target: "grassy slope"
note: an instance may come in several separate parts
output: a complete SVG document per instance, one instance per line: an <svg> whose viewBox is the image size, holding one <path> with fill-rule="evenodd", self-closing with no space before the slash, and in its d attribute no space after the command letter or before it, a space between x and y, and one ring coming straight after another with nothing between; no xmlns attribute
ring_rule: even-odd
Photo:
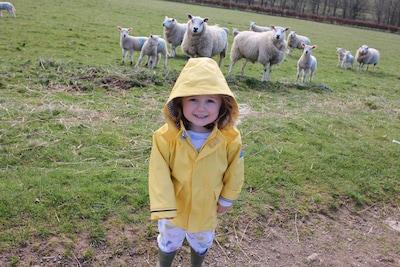
<svg viewBox="0 0 400 267"><path fill-rule="evenodd" d="M230 29L246 30L251 20L260 25L272 24L289 27L301 34L309 36L318 49L314 51L319 65L314 82L332 88L333 92L320 91L317 87L297 87L293 85L299 51L273 70L271 83L261 84L262 66L249 64L243 77L227 78L243 108L243 117L240 125L246 154L246 182L242 197L232 215L248 212L248 205L255 211L248 216L271 213L270 208L302 214L319 210L330 212L347 200L363 205L400 205L399 163L400 147L391 140L400 140L400 114L399 58L397 51L400 36L385 33L206 7L152 0L142 1L62 1L57 4L43 0L24 2L16 0L14 4L17 10L17 19L5 18L0 20L0 177L0 250L21 246L25 242L60 234L74 237L77 233L88 232L93 241L101 241L107 229L100 223L111 219L115 223L142 223L148 226L147 161L151 144L151 132L162 124L160 111L175 78L187 59L183 56L169 59L168 70L133 70L130 66L120 66L121 55L117 25L133 27L136 35L162 34L161 23L165 15L185 22L187 13L211 18L210 24L217 23ZM376 72L346 71L336 67L336 47L343 47L353 52L364 43L381 50L381 59ZM230 62L228 57L223 61L222 71L227 74ZM114 85L124 85L122 90L115 89ZM236 64L235 75L239 72L240 64Z"/></svg>

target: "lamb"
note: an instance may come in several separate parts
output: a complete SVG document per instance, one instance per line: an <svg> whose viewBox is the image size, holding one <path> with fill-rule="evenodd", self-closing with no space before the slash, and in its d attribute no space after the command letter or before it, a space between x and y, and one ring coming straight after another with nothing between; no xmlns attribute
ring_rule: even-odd
<svg viewBox="0 0 400 267"><path fill-rule="evenodd" d="M304 84L306 80L308 73L310 73L310 83L311 83L315 72L317 68L317 62L316 58L312 55L312 50L316 49L318 47L315 45L311 45L305 44L304 42L302 43L303 51L302 55L300 58L297 63L297 72L296 83L297 85L300 74L303 70L303 76L302 83Z"/></svg>
<svg viewBox="0 0 400 267"><path fill-rule="evenodd" d="M342 68L346 69L347 70L349 66L350 63L351 65L352 70L354 70L354 57L351 53L351 51L346 51L344 56L343 59L342 64Z"/></svg>
<svg viewBox="0 0 400 267"><path fill-rule="evenodd" d="M171 46L170 53L171 57L175 57L176 55L176 47L180 46L182 43L184 35L186 31L187 25L186 23L179 23L176 19L165 16L165 18L162 24L164 28L164 37L170 45Z"/></svg>
<svg viewBox="0 0 400 267"><path fill-rule="evenodd" d="M7 11L7 17L11 14L16 18L15 10L16 12L16 10L13 4L9 2L0 2L0 17L2 17L2 11L5 10Z"/></svg>
<svg viewBox="0 0 400 267"><path fill-rule="evenodd" d="M143 45L148 38L149 37L134 37L129 35L129 32L133 29L131 28L123 28L119 26L117 27L120 32L120 46L122 49L122 64L124 64L126 55L129 51L130 61L130 65L134 64L133 63L133 51L141 51Z"/></svg>
<svg viewBox="0 0 400 267"><path fill-rule="evenodd" d="M212 57L219 54L219 66L221 66L222 60L225 58L228 47L228 35L225 29L220 27L216 25L211 26L207 24L210 18L202 18L198 16L192 16L191 14L187 14L189 19L187 29L185 33L181 47L183 52L191 57Z"/></svg>
<svg viewBox="0 0 400 267"><path fill-rule="evenodd" d="M281 63L284 60L286 47L285 32L290 29L278 26L270 25L272 30L268 32L264 32L260 33L251 31L243 31L234 38L230 55L231 61L229 74L232 75L235 63L244 57L244 62L241 71L242 76L247 63L249 61L253 63L257 62L261 63L264 67L262 78L262 81L270 81L271 72L272 72L273 65ZM266 77L267 67L269 63L269 71L268 78Z"/></svg>
<svg viewBox="0 0 400 267"><path fill-rule="evenodd" d="M256 32L263 32L270 31L272 30L268 27L265 27L256 25L256 23L251 21L250 24L250 30Z"/></svg>
<svg viewBox="0 0 400 267"><path fill-rule="evenodd" d="M159 62L160 56L160 54L162 54L164 59L164 63L163 65L165 69L167 64L168 52L167 43L165 39L161 38L157 35L155 35L151 34L147 40L145 42L141 50L140 56L135 66L136 67L140 66L140 64L144 56L148 56L147 64L150 69L154 68L152 66L157 67Z"/></svg>
<svg viewBox="0 0 400 267"><path fill-rule="evenodd" d="M297 48L298 49L303 49L302 42L308 45L310 45L310 40L309 38L305 36L299 35L294 31L290 31L287 41L288 51L289 56L292 56L292 52Z"/></svg>
<svg viewBox="0 0 400 267"><path fill-rule="evenodd" d="M337 48L336 51L338 55L338 61L336 66L338 66L342 65L342 63L346 50L342 48Z"/></svg>
<svg viewBox="0 0 400 267"><path fill-rule="evenodd" d="M376 66L377 65L380 58L380 54L379 51L373 48L369 48L367 45L363 45L357 50L355 58L360 64L357 72L361 72L364 65L364 64L368 64L366 70L368 71L369 64L373 64L374 66L373 70L375 70Z"/></svg>

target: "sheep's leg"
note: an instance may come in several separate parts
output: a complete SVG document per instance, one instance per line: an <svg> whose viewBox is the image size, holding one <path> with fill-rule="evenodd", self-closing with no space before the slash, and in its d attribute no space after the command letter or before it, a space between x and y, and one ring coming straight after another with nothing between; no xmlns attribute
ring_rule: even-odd
<svg viewBox="0 0 400 267"><path fill-rule="evenodd" d="M127 51L123 49L122 50L122 64L126 63L125 62L125 59Z"/></svg>
<svg viewBox="0 0 400 267"><path fill-rule="evenodd" d="M311 70L310 75L310 84L312 81L315 70ZM347 69L347 68L346 67L346 69Z"/></svg>
<svg viewBox="0 0 400 267"><path fill-rule="evenodd" d="M236 63L236 61L232 61L230 65L229 74L231 77L233 72L233 71L235 63Z"/></svg>
<svg viewBox="0 0 400 267"><path fill-rule="evenodd" d="M167 60L168 56L166 55L164 55L164 65L163 65L165 69L167 65Z"/></svg>
<svg viewBox="0 0 400 267"><path fill-rule="evenodd" d="M144 55L141 53L139 58L135 66L135 68L140 66L142 60Z"/></svg>
<svg viewBox="0 0 400 267"><path fill-rule="evenodd" d="M156 61L154 67L157 67L159 63L160 55L158 52L155 57L156 57Z"/></svg>
<svg viewBox="0 0 400 267"><path fill-rule="evenodd" d="M130 65L133 65L133 50L131 50L130 52L129 50L130 61Z"/></svg>
<svg viewBox="0 0 400 267"><path fill-rule="evenodd" d="M301 71L299 68L297 71L296 82L296 84L298 84L299 76L300 78Z"/></svg>
<svg viewBox="0 0 400 267"><path fill-rule="evenodd" d="M302 82L304 85L309 71L309 70L304 70L304 74L303 77Z"/></svg>
<svg viewBox="0 0 400 267"><path fill-rule="evenodd" d="M262 81L267 81L269 82L270 80L271 74L273 67L274 66L270 64L268 74L268 76L267 80L265 80L266 73L267 67L267 65L264 65L264 70L263 77Z"/></svg>
<svg viewBox="0 0 400 267"><path fill-rule="evenodd" d="M175 57L176 55L176 47L172 45L171 46L171 53L170 51L171 57Z"/></svg>
<svg viewBox="0 0 400 267"><path fill-rule="evenodd" d="M248 61L245 59L244 58L244 62L243 62L240 74L243 75L244 73L244 71Z"/></svg>
<svg viewBox="0 0 400 267"><path fill-rule="evenodd" d="M363 67L363 63L360 63L358 70L358 72L361 72Z"/></svg>

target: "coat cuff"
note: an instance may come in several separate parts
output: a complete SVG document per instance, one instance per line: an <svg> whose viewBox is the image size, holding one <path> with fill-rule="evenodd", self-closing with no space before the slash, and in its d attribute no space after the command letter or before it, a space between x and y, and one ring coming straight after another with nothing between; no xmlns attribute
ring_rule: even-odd
<svg viewBox="0 0 400 267"><path fill-rule="evenodd" d="M156 220L168 218L175 218L177 215L177 210L154 210L152 211L151 212L151 218L152 220Z"/></svg>

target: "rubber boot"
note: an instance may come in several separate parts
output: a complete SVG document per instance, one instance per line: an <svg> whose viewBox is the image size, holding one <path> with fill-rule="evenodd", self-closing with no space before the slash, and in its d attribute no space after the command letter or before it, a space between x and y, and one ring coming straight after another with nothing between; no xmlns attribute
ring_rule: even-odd
<svg viewBox="0 0 400 267"><path fill-rule="evenodd" d="M192 248L191 249L191 255L190 266L193 267L202 267L202 264L206 256L207 252L207 250L204 254L200 255Z"/></svg>
<svg viewBox="0 0 400 267"><path fill-rule="evenodd" d="M166 253L162 252L159 248L158 253L158 260L159 260L156 266L157 267L171 267L172 263L177 252L177 250L173 252L169 253Z"/></svg>

